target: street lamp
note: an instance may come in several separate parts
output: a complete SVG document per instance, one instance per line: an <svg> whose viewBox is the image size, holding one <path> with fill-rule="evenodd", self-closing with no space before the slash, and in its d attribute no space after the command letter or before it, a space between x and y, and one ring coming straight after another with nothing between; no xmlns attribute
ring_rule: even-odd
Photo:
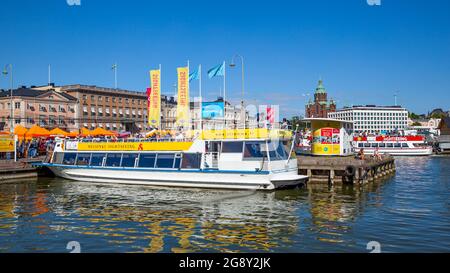
<svg viewBox="0 0 450 273"><path fill-rule="evenodd" d="M12 64L8 64L10 65L6 65L2 73L3 75L7 76L8 74L9 73L10 77L10 132L13 133L14 131L13 125L14 119L13 102L12 98L13 96L13 77ZM8 71L8 66L9 68L9 72Z"/></svg>
<svg viewBox="0 0 450 273"><path fill-rule="evenodd" d="M241 62L242 82L240 83L242 84L241 89L242 87L241 94L241 119L243 119L244 128L245 130L245 125L246 119L245 115L244 102L244 82L245 78L244 73L244 59L242 55L236 54L232 57L232 60L230 64L231 69L232 68L236 67L235 60L236 57L239 57L241 61Z"/></svg>

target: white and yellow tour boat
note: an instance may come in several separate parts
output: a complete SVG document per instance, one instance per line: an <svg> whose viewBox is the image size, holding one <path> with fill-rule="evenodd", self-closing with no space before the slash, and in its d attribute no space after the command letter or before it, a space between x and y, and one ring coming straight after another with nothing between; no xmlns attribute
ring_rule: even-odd
<svg viewBox="0 0 450 273"><path fill-rule="evenodd" d="M306 183L307 177L298 174L297 160L287 144L292 135L290 132L281 130L255 129L239 129L235 130L205 130L188 140L157 140L145 139L105 140L57 140L50 162L40 164L47 167L56 175L71 180L106 183L138 184L156 186L191 187L204 188L261 190L272 190L282 188L297 187Z"/></svg>

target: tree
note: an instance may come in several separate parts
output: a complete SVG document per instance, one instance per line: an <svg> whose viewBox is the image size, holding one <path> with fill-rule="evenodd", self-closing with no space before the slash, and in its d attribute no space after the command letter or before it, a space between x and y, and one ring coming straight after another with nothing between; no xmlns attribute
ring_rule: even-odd
<svg viewBox="0 0 450 273"><path fill-rule="evenodd" d="M433 113L430 117L430 118L441 119L446 117L446 114L444 113Z"/></svg>
<svg viewBox="0 0 450 273"><path fill-rule="evenodd" d="M299 131L305 128L306 126L305 122L301 122L301 120L304 118L300 116L293 116L289 121L290 125L291 125L293 130L295 130L298 124Z"/></svg>
<svg viewBox="0 0 450 273"><path fill-rule="evenodd" d="M413 120L421 119L420 118L420 116L412 112L409 113L409 118Z"/></svg>
<svg viewBox="0 0 450 273"><path fill-rule="evenodd" d="M421 126L422 124L421 123L416 121L417 122L412 123L411 127L412 126Z"/></svg>

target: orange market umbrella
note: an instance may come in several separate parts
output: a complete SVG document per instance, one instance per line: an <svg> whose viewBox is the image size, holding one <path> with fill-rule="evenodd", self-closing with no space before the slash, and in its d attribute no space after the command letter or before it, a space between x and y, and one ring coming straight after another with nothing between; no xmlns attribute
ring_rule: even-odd
<svg viewBox="0 0 450 273"><path fill-rule="evenodd" d="M72 131L65 136L70 137L77 137L79 134L79 132L77 131Z"/></svg>
<svg viewBox="0 0 450 273"><path fill-rule="evenodd" d="M97 128L92 131L91 132L92 135L97 136L111 136L116 135L116 134L110 131L106 130L102 128Z"/></svg>
<svg viewBox="0 0 450 273"><path fill-rule="evenodd" d="M19 125L14 128L14 134L18 136L20 138L24 138L27 131L28 130L24 127L20 125Z"/></svg>
<svg viewBox="0 0 450 273"><path fill-rule="evenodd" d="M25 138L27 138L28 139L36 137L46 137L50 136L50 131L44 128L42 128L36 125L35 125L29 129L27 133L26 131Z"/></svg>
<svg viewBox="0 0 450 273"><path fill-rule="evenodd" d="M83 127L81 130L81 134L80 135L84 137L91 135L92 135L91 131L86 128Z"/></svg>
<svg viewBox="0 0 450 273"><path fill-rule="evenodd" d="M59 128L56 128L50 131L50 135L61 136L67 136L69 133Z"/></svg>

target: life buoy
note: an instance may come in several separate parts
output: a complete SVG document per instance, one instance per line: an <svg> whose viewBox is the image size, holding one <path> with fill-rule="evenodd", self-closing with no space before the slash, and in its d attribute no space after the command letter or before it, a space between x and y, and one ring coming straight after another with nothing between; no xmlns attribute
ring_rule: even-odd
<svg viewBox="0 0 450 273"><path fill-rule="evenodd" d="M354 166L350 165L345 168L345 173L347 177L352 177L354 176L356 172L356 168Z"/></svg>

